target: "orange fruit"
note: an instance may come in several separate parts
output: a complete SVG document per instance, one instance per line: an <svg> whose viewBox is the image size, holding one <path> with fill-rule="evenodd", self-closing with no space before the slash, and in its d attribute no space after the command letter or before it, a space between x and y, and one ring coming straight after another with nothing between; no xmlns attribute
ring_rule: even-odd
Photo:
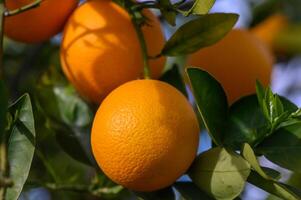
<svg viewBox="0 0 301 200"><path fill-rule="evenodd" d="M269 17L262 22L260 23L250 30L250 31L264 43L272 50L274 49L274 45L275 39L280 32L288 25L288 21L287 17L281 14L276 14Z"/></svg>
<svg viewBox="0 0 301 200"><path fill-rule="evenodd" d="M200 50L188 57L188 66L192 66L199 67L207 71L211 74L221 83L224 88L230 103L232 103L239 98L246 95L254 93L256 91L255 86L257 78L263 85L267 86L270 82L270 79L273 62L273 57L268 49L253 35L249 32L245 30L241 30L237 29L232 31L220 41L214 45Z"/></svg>
<svg viewBox="0 0 301 200"><path fill-rule="evenodd" d="M65 28L61 51L61 61L64 72L70 81L77 89L81 95L92 102L99 103L107 94L120 85L128 81L142 77L143 65L142 52L138 38L130 17L128 13L123 8L111 1L97 0L90 0L79 7L70 18ZM157 55L161 50L164 44L164 39L159 20L147 9L145 15L149 18L148 25L142 27L148 49L148 54L152 56ZM153 78L158 78L164 66L165 58L160 58L149 61Z"/></svg>
<svg viewBox="0 0 301 200"><path fill-rule="evenodd" d="M29 10L17 15L6 18L4 31L6 36L17 41L28 43L36 43L44 41L49 39L53 36L57 34L62 30L64 25L72 11L76 8L78 4L78 0L43 0L39 7ZM6 5L9 10L14 10L34 2L34 0L6 0Z"/></svg>
<svg viewBox="0 0 301 200"><path fill-rule="evenodd" d="M124 84L113 91L105 98L96 114L93 125L91 139L92 148L94 156L98 164L107 176L116 182L130 189L138 191L151 191L163 188L168 186L178 179L189 167L196 156L199 139L199 128L196 116L192 108L187 100L177 89L166 83L155 80L135 80Z"/></svg>

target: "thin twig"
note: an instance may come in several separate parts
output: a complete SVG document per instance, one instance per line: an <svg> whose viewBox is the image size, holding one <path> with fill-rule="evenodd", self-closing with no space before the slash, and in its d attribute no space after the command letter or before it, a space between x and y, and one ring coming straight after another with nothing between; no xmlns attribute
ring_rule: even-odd
<svg viewBox="0 0 301 200"><path fill-rule="evenodd" d="M40 6L40 5L42 1L43 0L36 0L36 1L20 8L13 10L9 11L11 10L6 10L4 13L5 16L8 17L17 15L26 11L30 10L39 6Z"/></svg>
<svg viewBox="0 0 301 200"><path fill-rule="evenodd" d="M10 179L3 177L1 177L0 180L0 188L3 187L12 187L13 185L13 181Z"/></svg>
<svg viewBox="0 0 301 200"><path fill-rule="evenodd" d="M151 73L149 64L148 59L148 54L146 42L143 34L141 25L139 24L134 11L130 10L129 11L129 12L131 16L132 22L134 26L135 30L136 31L142 52L144 77L146 79L150 79L151 77Z"/></svg>
<svg viewBox="0 0 301 200"><path fill-rule="evenodd" d="M46 183L38 181L28 181L27 184L29 185L40 186L50 190L73 191L72 192L84 193L89 194L93 196L100 197L104 195L105 194L109 194L111 190L116 190L120 191L123 190L123 187L119 185L115 186L114 186L111 188L104 187L102 188L98 188L96 189L93 185L73 184L66 184L50 183Z"/></svg>

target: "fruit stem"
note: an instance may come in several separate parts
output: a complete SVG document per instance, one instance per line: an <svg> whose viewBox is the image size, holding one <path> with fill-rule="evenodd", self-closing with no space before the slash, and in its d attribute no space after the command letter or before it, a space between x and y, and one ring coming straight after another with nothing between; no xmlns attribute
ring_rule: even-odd
<svg viewBox="0 0 301 200"><path fill-rule="evenodd" d="M29 10L35 8L39 6L42 1L43 0L37 0L34 2L29 4L17 9L9 11L10 10L6 10L4 13L5 16L8 17L16 15Z"/></svg>
<svg viewBox="0 0 301 200"><path fill-rule="evenodd" d="M141 28L141 25L139 24L135 14L133 11L130 11L131 19L132 17L132 22L134 26L136 32L140 43L140 45L142 52L144 71L143 69L144 78L146 79L150 79L151 77L151 73L148 61L149 58L148 55L146 42Z"/></svg>

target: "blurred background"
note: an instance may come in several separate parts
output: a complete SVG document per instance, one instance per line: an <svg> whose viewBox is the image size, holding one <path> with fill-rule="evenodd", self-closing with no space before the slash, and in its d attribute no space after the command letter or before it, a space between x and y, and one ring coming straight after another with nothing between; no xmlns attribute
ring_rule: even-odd
<svg viewBox="0 0 301 200"><path fill-rule="evenodd" d="M34 103L34 107L36 118L37 146L28 182L20 200L81 199L97 199L88 195L83 191L74 193L74 188L67 189L69 184L89 184L92 178L101 187L110 188L110 191L104 194L103 198L132 199L131 193L118 188L101 173L95 172L93 168L78 161L86 162L94 159L88 158L89 152L82 156L83 152L89 151L89 132L96 107L85 103L68 83L60 70L59 47L62 36L58 35L48 42L40 44L31 45L21 44L6 38L4 43L5 53L4 58L6 81L9 88L11 102L26 92L30 94ZM301 0L218 0L210 12L233 12L241 15L235 27L253 30L257 27L262 26L262 42L275 55L275 64L273 69L271 86L273 91L288 98L300 107L301 104ZM248 184L241 199L261 200L266 199L277 199ZM284 175L282 181L289 181L294 185L301 184L301 177L286 170L280 169ZM211 143L209 137L206 133L202 133L200 148L200 152L210 148ZM166 66L166 70L170 68L174 62L183 67L186 58L169 58ZM167 39L177 29L162 21ZM177 27L191 19L178 16L177 21ZM39 186L53 181L65 187L61 189L51 185ZM274 166L266 160L261 160L263 166ZM186 176L180 179L189 181ZM187 1L186 6L190 6L191 2Z"/></svg>

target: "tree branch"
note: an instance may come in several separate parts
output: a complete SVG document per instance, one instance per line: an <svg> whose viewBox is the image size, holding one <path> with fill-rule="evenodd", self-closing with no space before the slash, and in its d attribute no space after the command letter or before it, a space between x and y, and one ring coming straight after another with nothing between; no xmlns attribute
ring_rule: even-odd
<svg viewBox="0 0 301 200"><path fill-rule="evenodd" d="M14 10L8 11L10 10L6 10L4 13L5 16L7 17L14 16L29 10L37 7L41 5L39 4L43 1L41 0L36 0L36 1L25 6Z"/></svg>

